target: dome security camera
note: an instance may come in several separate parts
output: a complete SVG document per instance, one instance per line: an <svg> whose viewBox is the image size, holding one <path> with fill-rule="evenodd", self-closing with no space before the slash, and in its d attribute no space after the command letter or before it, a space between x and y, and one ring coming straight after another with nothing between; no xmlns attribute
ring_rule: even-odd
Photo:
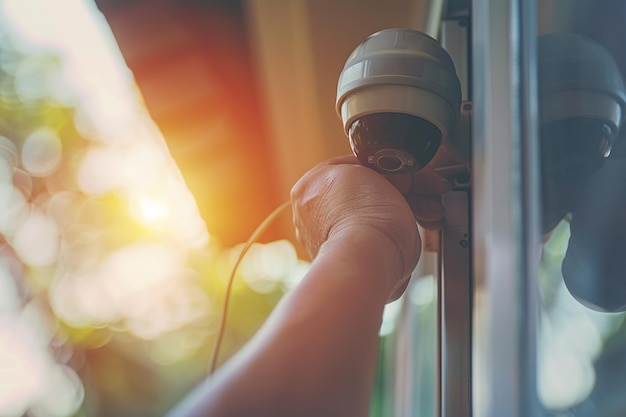
<svg viewBox="0 0 626 417"><path fill-rule="evenodd" d="M349 139L353 151L362 165L368 166L384 174L398 174L416 171L429 164L442 144L446 141L453 126L458 121L461 102L461 87L451 58L438 42L424 33L407 29L387 29L371 35L354 50L347 60L338 82L336 109L343 122L344 130Z"/></svg>
<svg viewBox="0 0 626 417"><path fill-rule="evenodd" d="M585 37L570 33L550 33L538 37L538 57L537 62L542 174L543 178L543 231L547 232L553 229L567 213L571 213L580 197L581 182L585 181L601 167L612 151L626 108L626 96L623 82L617 65L606 49Z"/></svg>
<svg viewBox="0 0 626 417"><path fill-rule="evenodd" d="M558 182L565 182L587 178L600 167L610 153L622 122L626 105L626 96L621 74L611 55L601 46L582 36L569 33L551 33L538 37L538 77L542 156L545 175Z"/></svg>
<svg viewBox="0 0 626 417"><path fill-rule="evenodd" d="M544 232L552 230L567 213L571 213L570 238L567 251L562 264L563 279L571 295L588 308L606 312L626 311L626 261L622 236L626 225L626 194L623 184L626 179L626 159L609 157L613 149L624 145L618 141L625 136L620 131L626 109L626 91L619 68L610 54L604 47L583 36L569 33L551 33L538 37L538 87L541 133Z"/></svg>
<svg viewBox="0 0 626 417"><path fill-rule="evenodd" d="M626 311L626 258L611 247L625 248L606 232L611 226L626 224L621 208L626 201L626 192L616 184L618 191L589 198L581 194L583 184L590 181L589 187L599 192L604 181L622 182L626 169L616 169L614 164L603 168L617 140L626 109L626 90L619 69L612 57L603 47L581 36L565 33L554 33L538 37L538 92L543 189L544 233L552 230L567 213L572 213L572 233L562 269L565 283L574 297L587 306L602 311ZM362 164L384 174L399 174L417 171L428 165L440 170L449 165L452 149L471 136L471 115L461 108L461 90L452 59L436 40L423 33L407 29L387 29L371 35L354 50L347 60L338 82L336 108L354 153ZM615 205L619 216L613 220L608 219L606 208Z"/></svg>

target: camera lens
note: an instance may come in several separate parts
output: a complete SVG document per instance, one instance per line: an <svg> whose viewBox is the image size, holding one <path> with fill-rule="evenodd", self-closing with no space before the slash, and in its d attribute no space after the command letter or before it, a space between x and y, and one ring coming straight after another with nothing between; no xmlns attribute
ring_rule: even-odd
<svg viewBox="0 0 626 417"><path fill-rule="evenodd" d="M353 151L361 163L385 174L410 172L418 170L426 166L432 159L436 153L442 140L442 133L435 125L424 119L412 115L399 113L377 113L362 116L353 122L349 130L349 138Z"/></svg>
<svg viewBox="0 0 626 417"><path fill-rule="evenodd" d="M402 169L406 163L405 159L398 155L381 155L376 158L376 165L382 170L388 172L396 172Z"/></svg>

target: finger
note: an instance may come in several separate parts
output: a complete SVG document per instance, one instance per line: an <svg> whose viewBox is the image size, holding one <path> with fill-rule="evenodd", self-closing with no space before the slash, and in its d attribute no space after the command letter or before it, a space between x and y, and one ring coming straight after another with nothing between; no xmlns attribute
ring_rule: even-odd
<svg viewBox="0 0 626 417"><path fill-rule="evenodd" d="M433 196L409 194L406 198L412 210L417 221L422 225L440 222L443 218L445 214L445 210L440 196Z"/></svg>
<svg viewBox="0 0 626 417"><path fill-rule="evenodd" d="M345 155L337 156L329 159L325 162L322 164L328 165L349 164L360 164L358 159L352 154L347 154Z"/></svg>
<svg viewBox="0 0 626 417"><path fill-rule="evenodd" d="M448 180L429 167L426 167L412 174L390 175L385 176L389 182L393 184L401 193L405 194L412 192L417 194L438 195L445 193L451 190L452 186ZM331 158L320 165L333 165L346 164L361 165L359 161L354 154L347 154Z"/></svg>
<svg viewBox="0 0 626 417"><path fill-rule="evenodd" d="M386 301L388 303L395 301L400 298L400 296L404 293L408 286L410 281L410 276L409 274L406 278L393 289L389 297Z"/></svg>
<svg viewBox="0 0 626 417"><path fill-rule="evenodd" d="M443 194L451 190L452 186L448 180L429 167L425 167L414 174L412 187L411 191L416 194L437 195Z"/></svg>
<svg viewBox="0 0 626 417"><path fill-rule="evenodd" d="M384 177L401 193L404 194L408 194L412 190L413 180L413 174L405 174L403 175L389 175Z"/></svg>

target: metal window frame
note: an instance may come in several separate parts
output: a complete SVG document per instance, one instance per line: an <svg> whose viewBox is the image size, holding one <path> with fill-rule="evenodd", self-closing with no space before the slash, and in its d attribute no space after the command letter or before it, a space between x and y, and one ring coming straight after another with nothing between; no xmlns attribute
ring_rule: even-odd
<svg viewBox="0 0 626 417"><path fill-rule="evenodd" d="M466 231L462 222L442 231L442 245L440 255L440 338L438 348L440 365L437 377L438 394L436 416L447 417L456 413L455 417L530 417L542 415L537 395L536 381L537 289L540 211L538 136L536 80L536 0L473 0L469 11L466 6L470 1L449 0L443 12L441 30L445 31L445 21L463 16L471 15L469 51L460 59L467 64L468 82L464 93L473 103L472 130L472 174L470 198L470 281L465 283L461 277L467 272L454 261L468 254L453 244ZM403 394L394 415L409 415L414 409L405 398L415 383L411 377L397 385ZM471 378L468 384L455 385L454 377L467 374ZM465 327L460 313L467 307L469 324ZM407 320L402 329L412 335L411 321ZM451 17L447 11L456 3L460 5ZM458 37L452 37L450 46L460 45ZM462 211L462 201L453 205ZM465 337L466 343L455 343ZM457 303L461 295L463 306Z"/></svg>
<svg viewBox="0 0 626 417"><path fill-rule="evenodd" d="M526 417L540 415L536 390L536 357L537 263L535 254L539 247L539 220L538 151L536 79L536 5L534 0L474 0L472 5L474 121L473 148L473 262L474 266L473 341L473 415L483 417Z"/></svg>

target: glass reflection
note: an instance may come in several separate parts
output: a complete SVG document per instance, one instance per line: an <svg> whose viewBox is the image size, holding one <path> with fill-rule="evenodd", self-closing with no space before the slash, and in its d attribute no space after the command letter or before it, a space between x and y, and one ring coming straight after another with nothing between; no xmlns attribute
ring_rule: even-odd
<svg viewBox="0 0 626 417"><path fill-rule="evenodd" d="M548 415L613 417L626 415L626 398L622 395L626 384L626 373L619 369L626 360L626 332L623 313L626 309L626 247L623 237L626 231L626 134L623 123L626 106L626 89L624 85L625 55L617 41L626 34L621 24L626 8L620 1L566 2L555 0L539 4L538 71L538 87L542 172L543 226L544 240L540 268L541 303L538 372L539 397Z"/></svg>

